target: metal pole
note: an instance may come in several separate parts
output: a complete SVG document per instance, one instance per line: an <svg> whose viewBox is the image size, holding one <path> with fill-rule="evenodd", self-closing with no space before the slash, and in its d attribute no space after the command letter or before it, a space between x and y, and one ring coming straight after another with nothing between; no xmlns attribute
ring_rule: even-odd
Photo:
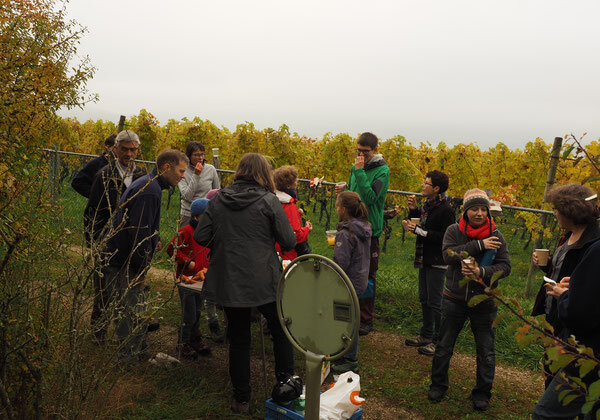
<svg viewBox="0 0 600 420"><path fill-rule="evenodd" d="M319 420L320 404L320 396L321 374L323 360L323 356L306 353L306 375L305 416L305 420Z"/></svg>
<svg viewBox="0 0 600 420"><path fill-rule="evenodd" d="M562 145L563 137L555 137L550 156L550 164L547 177L543 199L545 203L548 195L554 183L556 173L559 160L559 155ZM537 268L531 260L526 283L525 292L526 296L532 296L532 291L533 279ZM543 239L543 229L534 244L534 249L541 248ZM548 214L540 214L540 221L543 228L545 227L548 219Z"/></svg>

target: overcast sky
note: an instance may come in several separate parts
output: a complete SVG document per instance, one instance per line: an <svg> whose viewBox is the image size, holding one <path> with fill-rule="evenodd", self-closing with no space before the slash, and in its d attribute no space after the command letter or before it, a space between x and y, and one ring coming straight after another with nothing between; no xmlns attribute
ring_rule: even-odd
<svg viewBox="0 0 600 420"><path fill-rule="evenodd" d="M370 130L383 139L399 134L415 145L421 141L455 143L475 141L484 148L502 141L515 149L540 136L550 143L555 136L588 132L588 139L600 138L600 1L508 0L498 1L398 0L385 1L283 0L221 0L208 2L196 0L71 0L68 6L71 16L89 29L78 51L89 55L98 70L88 87L101 98L81 111L65 111L63 115L118 121L119 115L136 115L144 107L164 123L169 119L198 116L231 129L247 120L262 128L284 125L301 134L321 139L326 132L355 134Z"/></svg>

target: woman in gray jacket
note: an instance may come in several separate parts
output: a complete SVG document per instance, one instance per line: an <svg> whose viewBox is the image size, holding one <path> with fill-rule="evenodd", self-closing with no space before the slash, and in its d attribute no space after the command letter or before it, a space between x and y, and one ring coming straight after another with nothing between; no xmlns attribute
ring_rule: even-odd
<svg viewBox="0 0 600 420"><path fill-rule="evenodd" d="M192 202L199 198L205 198L207 194L211 189L220 189L220 181L216 168L205 161L205 148L202 143L195 141L190 141L186 147L186 154L189 159L189 164L186 170L184 179L179 182L178 187L180 191L181 202L180 215L180 228L186 226L190 221L190 207Z"/></svg>
<svg viewBox="0 0 600 420"><path fill-rule="evenodd" d="M495 370L494 329L492 325L497 313L496 305L491 296L472 307L467 304L475 295L484 295L484 289L490 286L492 276L497 272L501 272L500 278L508 276L511 270L510 260L506 243L502 235L496 228L489 211L490 203L486 193L478 188L466 191L463 202L463 215L459 222L448 227L445 233L442 246L443 259L447 264L445 287L443 293L442 312L439 336L432 364L431 384L428 397L432 402L440 402L445 395L449 385L448 370L456 339L468 318L476 341L477 365L476 384L471 394L474 409L481 411L488 409ZM463 264L464 252L475 262ZM461 280L466 276L472 280L461 286ZM497 287L497 281L491 287Z"/></svg>
<svg viewBox="0 0 600 420"><path fill-rule="evenodd" d="M296 243L296 236L276 195L270 165L263 156L255 153L248 153L242 157L235 172L233 185L221 190L210 203L194 234L194 238L198 243L211 249L211 259L204 286L205 297L223 305L228 321L229 353L229 369L233 387L232 411L246 415L249 411L250 392L250 319L251 308L256 307L266 318L273 340L277 379L284 382L293 372L293 347L286 337L278 319L275 300L277 283L282 273L282 267L275 249L276 241L284 252L293 249Z"/></svg>

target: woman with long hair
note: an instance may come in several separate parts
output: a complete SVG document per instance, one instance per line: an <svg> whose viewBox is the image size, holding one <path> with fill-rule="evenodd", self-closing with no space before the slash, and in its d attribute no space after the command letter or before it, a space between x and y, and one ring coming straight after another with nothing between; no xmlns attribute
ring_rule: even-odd
<svg viewBox="0 0 600 420"><path fill-rule="evenodd" d="M211 200L205 213L194 233L194 238L198 243L211 249L211 260L204 286L205 295L223 306L228 320L229 354L229 370L233 387L232 412L244 414L249 414L250 388L250 332L251 308L256 307L266 319L273 338L276 375L278 381L285 381L293 372L293 347L286 337L278 319L275 300L277 283L282 273L282 267L275 249L276 241L284 252L293 249L296 243L296 236L275 193L271 166L261 154L247 153L241 159L235 172L233 185L223 189Z"/></svg>

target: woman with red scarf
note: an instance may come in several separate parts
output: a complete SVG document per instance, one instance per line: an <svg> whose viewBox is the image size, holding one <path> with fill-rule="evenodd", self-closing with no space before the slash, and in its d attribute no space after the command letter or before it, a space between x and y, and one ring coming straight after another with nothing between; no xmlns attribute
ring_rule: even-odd
<svg viewBox="0 0 600 420"><path fill-rule="evenodd" d="M507 277L512 269L506 243L501 233L496 229L495 224L489 212L490 204L486 192L473 188L465 193L463 201L463 215L459 222L450 226L444 236L442 250L444 260L448 265L442 305L442 315L439 335L432 365L431 384L428 397L433 402L440 402L445 395L449 386L448 373L450 361L456 340L468 318L475 339L477 358L477 373L476 384L471 393L474 410L482 411L488 409L495 370L494 329L492 325L497 313L497 307L492 298L488 298L473 307L468 306L469 300L474 296L484 294L484 289L489 286L492 276L498 271L502 272L501 277ZM464 264L463 250L475 262ZM459 285L465 276L472 278L467 284ZM496 281L491 287L498 287Z"/></svg>

